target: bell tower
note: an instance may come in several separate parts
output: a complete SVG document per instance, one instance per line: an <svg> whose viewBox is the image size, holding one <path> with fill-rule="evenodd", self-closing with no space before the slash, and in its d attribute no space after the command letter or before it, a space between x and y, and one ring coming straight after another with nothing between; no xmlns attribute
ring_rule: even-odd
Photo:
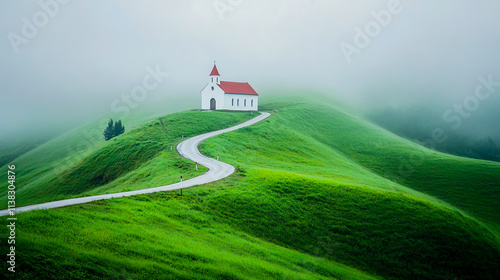
<svg viewBox="0 0 500 280"><path fill-rule="evenodd" d="M210 74L210 81L211 86L215 86L215 85L220 83L220 75L216 66L216 64L214 60L214 65L212 70Z"/></svg>

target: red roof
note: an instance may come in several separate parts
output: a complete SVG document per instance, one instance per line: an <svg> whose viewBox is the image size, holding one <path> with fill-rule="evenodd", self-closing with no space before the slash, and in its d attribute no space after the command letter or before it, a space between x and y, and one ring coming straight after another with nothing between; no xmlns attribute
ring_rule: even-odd
<svg viewBox="0 0 500 280"><path fill-rule="evenodd" d="M221 81L219 85L219 86L225 93L230 94L239 94L254 95L258 95L256 91L247 83L233 82Z"/></svg>
<svg viewBox="0 0 500 280"><path fill-rule="evenodd" d="M210 75L211 76L220 76L220 75L216 66L215 64Z"/></svg>

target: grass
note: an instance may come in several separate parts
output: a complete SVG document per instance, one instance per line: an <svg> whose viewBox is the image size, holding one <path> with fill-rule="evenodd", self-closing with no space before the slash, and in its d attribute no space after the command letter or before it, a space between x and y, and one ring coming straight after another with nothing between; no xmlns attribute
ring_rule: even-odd
<svg viewBox="0 0 500 280"><path fill-rule="evenodd" d="M231 182L223 188L210 192L205 198L192 202L205 212L217 217L218 221L226 223L237 229L278 245L345 264L363 271L389 279L498 279L500 272L498 265L500 258L500 247L494 235L474 220L450 208L407 195L384 191L362 186L337 184L329 180L313 178L282 172L253 169L244 179Z"/></svg>
<svg viewBox="0 0 500 280"><path fill-rule="evenodd" d="M500 272L497 265L500 254L500 249L492 234L472 219L444 206L403 194L384 191L362 186L335 184L328 180L295 175L289 173L254 169L243 178L235 177L213 184L187 189L182 197L173 192L144 195L96 202L72 207L19 214L19 225L16 230L16 249L18 253L18 279L280 279L370 279L369 275L390 279L498 279ZM8 280L5 266L2 271Z"/></svg>
<svg viewBox="0 0 500 280"><path fill-rule="evenodd" d="M19 176L17 180L23 183L18 185L16 205L19 206L50 201L72 197L115 192L167 185L178 181L181 174L187 179L203 174L207 170L201 166L197 172L193 163L179 156L175 151L175 146L181 141L183 136L188 137L228 127L252 118L251 113L231 112L205 112L187 111L166 116L143 125L140 129L136 129L99 145L91 151L87 152L81 160L73 164L53 177L43 180L44 176L39 174L44 168L35 168L38 172L31 172L40 175L43 181L42 187L35 175ZM6 189L3 189L0 205L6 205ZM30 173L23 165L18 165L19 174ZM172 145L174 150L170 151Z"/></svg>
<svg viewBox="0 0 500 280"><path fill-rule="evenodd" d="M264 122L210 139L201 145L202 152L213 157L220 153L222 160L237 166L237 174L221 181L188 189L181 198L176 192L143 195L57 209L18 214L17 243L19 279L103 279L374 279L499 279L500 244L498 234L500 164L456 157L424 149L414 143L389 133L343 108L323 101L295 99L284 102L280 99L263 105L274 114ZM195 176L193 165L169 151L169 143L179 141L182 133L191 136L244 121L249 115L226 112L184 112L162 118L167 134L156 120L91 150L77 163L62 171L51 187L43 191L33 187L24 194L35 192L45 200L58 196L85 195L156 186L177 178L180 173ZM118 157L107 159L106 154Z"/></svg>
<svg viewBox="0 0 500 280"><path fill-rule="evenodd" d="M52 180L56 178L58 174L68 169L86 157L96 148L104 143L102 132L109 118L102 118L102 119L90 122L73 129L56 138L49 141L25 153L19 153L14 157L10 157L4 164L15 164L17 168L16 178L18 182L18 188L31 189L42 189ZM134 113L132 119L129 119L126 124L126 129L130 130L154 118L149 114ZM0 192L1 198L0 205L5 205L4 201L5 190L1 188ZM0 153L0 157L3 158L10 153L8 149L3 149ZM2 174L7 172L7 166L1 165L0 170ZM8 144L15 147L21 143L17 142ZM33 140L25 140L29 142Z"/></svg>
<svg viewBox="0 0 500 280"><path fill-rule="evenodd" d="M278 112L264 124L250 127L206 141L201 146L205 154L212 156L220 152L226 161L243 169L262 168L289 172L328 179L343 183L364 185L379 189L406 193L422 198L455 206L486 223L498 232L500 221L500 194L498 190L500 182L500 163L458 157L429 150L378 127L335 105L325 105L325 102L298 100L286 103L269 103L265 106Z"/></svg>
<svg viewBox="0 0 500 280"><path fill-rule="evenodd" d="M15 142L4 142L0 141L0 166L4 166L8 164L13 160L24 154L29 151L35 148L45 141L43 139L28 141L19 140Z"/></svg>
<svg viewBox="0 0 500 280"><path fill-rule="evenodd" d="M187 197L180 197L172 193L158 193L154 194L98 202L55 210L33 212L22 214L22 222L16 230L17 270L15 275L8 272L4 263L2 266L3 279L375 279L364 273L340 264L285 248L258 239L218 221L185 202ZM203 196L204 192L192 195Z"/></svg>

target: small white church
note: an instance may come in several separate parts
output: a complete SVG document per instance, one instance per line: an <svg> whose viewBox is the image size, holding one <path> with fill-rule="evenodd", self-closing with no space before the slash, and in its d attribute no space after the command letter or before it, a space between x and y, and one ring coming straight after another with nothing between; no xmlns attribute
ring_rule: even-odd
<svg viewBox="0 0 500 280"><path fill-rule="evenodd" d="M259 96L255 90L246 82L236 82L220 81L220 75L214 62L214 65L209 77L209 83L205 86L201 92L201 106L202 110L222 110L245 111L258 111L258 98Z"/></svg>

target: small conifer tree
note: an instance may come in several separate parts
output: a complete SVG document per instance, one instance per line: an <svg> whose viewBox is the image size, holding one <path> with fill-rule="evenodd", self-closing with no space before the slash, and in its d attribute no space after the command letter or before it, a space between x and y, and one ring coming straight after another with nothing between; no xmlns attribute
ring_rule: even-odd
<svg viewBox="0 0 500 280"><path fill-rule="evenodd" d="M122 124L121 120L116 121L118 122L113 122L113 120L111 118L110 121L109 120L108 125L103 132L104 137L106 141L107 141L125 132L125 128Z"/></svg>
<svg viewBox="0 0 500 280"><path fill-rule="evenodd" d="M118 136L119 135L124 133L125 132L125 128L122 124L121 120L117 120L119 121L115 122L114 127L114 137Z"/></svg>
<svg viewBox="0 0 500 280"><path fill-rule="evenodd" d="M107 141L113 138L114 136L114 126L113 121L111 118L110 121L109 120L108 125L103 132L104 137L106 141Z"/></svg>

